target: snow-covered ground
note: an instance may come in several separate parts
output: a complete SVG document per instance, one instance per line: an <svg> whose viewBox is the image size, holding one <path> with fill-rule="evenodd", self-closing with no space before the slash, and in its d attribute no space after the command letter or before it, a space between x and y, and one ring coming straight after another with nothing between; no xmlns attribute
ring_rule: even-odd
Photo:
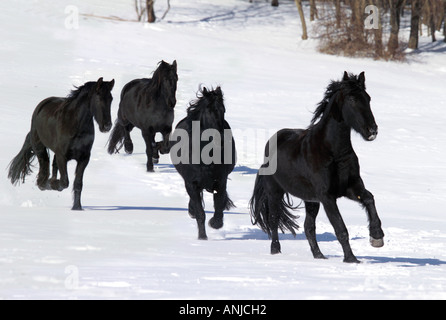
<svg viewBox="0 0 446 320"><path fill-rule="evenodd" d="M231 0L171 0L171 10L163 21L155 24L111 20L93 16L116 16L129 20L136 18L132 0L66 0L54 2L15 0L0 2L0 102L1 118L0 134L2 178L0 182L0 299L446 299L446 129L446 47L443 43L429 44L429 38L421 38L422 52L410 55L407 64L321 55L316 51L317 39L300 40L301 28L294 2L285 0L278 9L263 1ZM188 198L181 179L166 156L162 156L155 173L145 173L144 145L138 129L133 131L135 154L109 156L104 148L109 136L97 130L90 163L85 172L82 212L71 212L71 188L62 192L41 192L35 184L35 173L22 185L14 188L7 179L7 165L20 149L30 126L31 115L38 102L49 96L66 96L73 86L99 79L116 80L111 116L116 117L121 88L132 79L149 76L161 59L171 62L177 60L179 77L175 123L184 117L187 104L194 98L199 85L221 86L225 94L226 117L233 128L238 150L238 166L230 176L228 191L237 208L226 213L224 228L217 231L207 227L209 241L198 241L196 224L187 213ZM256 172L261 162L264 145L270 135L284 127L306 127L330 79L340 79L344 70L356 73L365 71L372 108L381 132L374 143L366 143L354 133L353 138L367 188L374 193L385 234L385 247L378 249L369 246L366 215L360 207L346 200L340 200L339 205L350 234L352 249L362 264L344 264L341 248L324 213L319 214L317 229L321 250L330 259L322 261L313 259L302 229L295 239L291 234L281 235L282 255L269 255L270 241L262 231L251 224L248 208ZM209 219L212 213L212 196L206 193L205 200ZM164 1L156 1L158 17L164 12ZM69 164L71 182L75 162ZM299 221L302 226L305 213L301 211Z"/></svg>

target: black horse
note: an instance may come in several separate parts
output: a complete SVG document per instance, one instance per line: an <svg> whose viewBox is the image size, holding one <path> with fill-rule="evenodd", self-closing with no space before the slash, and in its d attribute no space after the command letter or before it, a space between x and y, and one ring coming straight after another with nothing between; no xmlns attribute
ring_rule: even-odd
<svg viewBox="0 0 446 320"><path fill-rule="evenodd" d="M158 67L151 79L137 79L130 82L125 85L121 92L121 98L116 122L109 139L108 152L111 154L119 152L123 145L126 153L131 154L133 151L133 145L130 135L131 130L136 126L141 130L146 145L147 163L147 171L153 171L153 163L158 163L159 153L163 154L168 153L169 140L169 136L172 130L172 125L174 118L174 108L176 104L176 94L178 77L177 74L177 64L175 60L172 65L161 60ZM155 136L158 131L163 135L163 141L160 143L155 143Z"/></svg>
<svg viewBox="0 0 446 320"><path fill-rule="evenodd" d="M31 164L36 155L39 162L39 172L37 178L37 185L42 190L56 190L61 191L69 186L69 181L67 171L67 162L73 159L77 161L73 188L74 198L73 210L82 210L80 198L83 185L83 177L84 171L88 164L94 139L94 118L98 124L101 132L108 132L112 126L110 111L112 100L111 91L114 85L114 80L106 82L101 78L96 82L88 82L74 90L66 98L54 97L48 98L39 103L32 116L31 129L27 135L23 146L20 152L10 163L8 177L14 185L21 181L25 183L25 176L31 173ZM53 150L54 154L51 179L49 179L49 171L50 161L47 149ZM60 170L60 179L56 178Z"/></svg>
<svg viewBox="0 0 446 320"><path fill-rule="evenodd" d="M272 158L277 161L276 171L269 175L257 175L253 196L250 202L251 213L253 224L258 224L272 239L271 254L281 253L278 235L278 227L284 232L286 228L295 235L298 227L294 220L295 216L288 211L292 208L289 194L305 201L306 215L304 227L314 258L325 258L317 245L315 221L321 202L343 249L345 262L359 262L354 255L349 244L349 235L336 203L337 198L345 197L358 202L365 208L368 216L371 246L380 247L384 245L383 239L384 235L376 209L373 195L366 189L360 175L359 163L351 142L351 129L355 130L367 141L374 141L379 131L370 107L371 97L366 93L364 72L357 76L345 72L342 81L331 82L326 91L324 99L320 102L308 129L282 129L268 142L266 150L269 162L261 166L264 168L271 164Z"/></svg>
<svg viewBox="0 0 446 320"><path fill-rule="evenodd" d="M208 90L204 87L197 96L197 100L191 103L187 110L187 116L179 122L171 138L171 148L170 153L173 164L184 180L187 193L190 197L189 206L189 215L197 220L198 228L198 239L207 240L205 225L205 212L203 206L203 190L213 193L214 201L214 216L210 219L209 224L214 230L223 227L223 211L228 210L234 206L227 193L227 180L235 165L236 161L235 143L232 137L232 132L228 123L224 118L225 110L222 89L218 87L214 90Z"/></svg>

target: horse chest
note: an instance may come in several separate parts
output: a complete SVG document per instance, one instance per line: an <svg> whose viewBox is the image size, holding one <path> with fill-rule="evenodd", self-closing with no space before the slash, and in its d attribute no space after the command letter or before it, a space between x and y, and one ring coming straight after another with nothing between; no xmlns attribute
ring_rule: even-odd
<svg viewBox="0 0 446 320"><path fill-rule="evenodd" d="M68 149L66 153L67 158L70 159L79 159L86 156L90 154L91 150L94 140L94 132L95 131L82 134L77 135L74 137L72 139Z"/></svg>
<svg viewBox="0 0 446 320"><path fill-rule="evenodd" d="M359 165L356 156L353 154L341 160L338 159L334 160L328 170L329 188L331 193L335 194L339 197L344 196L350 184L350 182L355 180L354 178L359 176Z"/></svg>

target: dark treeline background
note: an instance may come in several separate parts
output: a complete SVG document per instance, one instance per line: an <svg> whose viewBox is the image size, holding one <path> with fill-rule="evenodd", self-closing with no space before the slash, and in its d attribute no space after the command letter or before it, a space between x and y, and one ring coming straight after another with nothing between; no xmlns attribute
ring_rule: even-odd
<svg viewBox="0 0 446 320"><path fill-rule="evenodd" d="M424 29L433 41L437 41L435 31L441 31L444 43L446 40L446 0L245 0L250 3L261 2L270 2L272 6L279 7L281 3L294 2L298 10L298 17L302 24L302 39L308 39L307 20L314 21L315 37L320 39L319 50L324 53L351 56L362 56L388 60L404 60L406 49L418 49L418 40ZM156 5L156 0L134 0L139 21L145 17L149 23L157 22L154 9ZM409 39L401 40L400 31L402 27L411 29ZM170 8L170 0L157 0L161 1L167 1L167 9L162 16L161 20L165 17Z"/></svg>
<svg viewBox="0 0 446 320"><path fill-rule="evenodd" d="M422 25L426 25L427 32L434 42L437 41L435 32L440 31L443 35L443 41L446 42L446 0L306 0L294 0L298 8L303 28L302 39L307 39L306 20L316 21L317 33L321 40L320 51L331 54L339 54L349 56L368 56L376 59L397 60L402 60L406 49L418 49L418 39L423 31ZM410 35L408 40L402 41L400 35L401 23L404 18L410 28ZM310 6L309 17L305 17L302 11L302 5ZM271 5L280 6L279 0L272 0ZM372 10L373 6L379 10Z"/></svg>

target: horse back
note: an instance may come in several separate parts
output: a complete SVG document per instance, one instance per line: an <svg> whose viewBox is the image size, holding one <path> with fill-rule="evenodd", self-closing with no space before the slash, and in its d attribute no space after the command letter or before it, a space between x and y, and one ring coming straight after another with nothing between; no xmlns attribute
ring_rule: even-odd
<svg viewBox="0 0 446 320"><path fill-rule="evenodd" d="M141 129L146 128L150 128L154 131L170 131L174 117L174 112L173 108L165 108L162 98L159 102L160 97L157 92L153 92L151 87L152 79L143 78L133 80L126 84L121 91L121 99L120 101L118 115L124 124L131 123Z"/></svg>

